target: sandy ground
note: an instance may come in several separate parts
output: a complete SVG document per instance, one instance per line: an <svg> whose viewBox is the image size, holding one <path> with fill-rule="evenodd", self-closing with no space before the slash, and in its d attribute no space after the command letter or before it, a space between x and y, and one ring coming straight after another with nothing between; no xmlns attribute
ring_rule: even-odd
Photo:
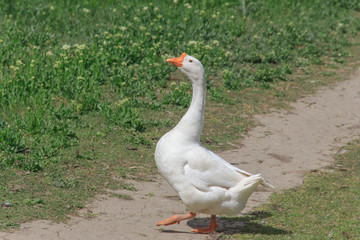
<svg viewBox="0 0 360 240"><path fill-rule="evenodd" d="M351 140L360 136L360 71L353 77L330 89L322 89L312 96L305 97L294 103L292 111L275 111L269 114L256 116L260 126L253 129L243 141L243 146L239 149L217 153L233 164L252 173L260 173L272 184L276 187L276 192L302 184L304 174L308 171L321 168L330 164L333 160L333 155L342 151L341 147ZM155 223L177 213L186 213L185 208L172 188L159 176L156 182L132 182L139 191L135 192L118 191L131 195L134 200L129 200L99 196L88 208L98 216L92 219L74 217L66 224L56 224L45 221L37 221L24 224L20 229L13 232L0 232L0 239L7 240L61 240L65 239L78 240L82 239L91 240L99 239L103 240L124 239L207 239L215 237L190 233L192 228L208 224L208 215L199 215L197 219L165 227L156 227ZM250 211L252 207L265 202L273 191L266 188L260 187L250 198L244 213ZM244 223L219 218L218 221L220 226L219 230L229 234L239 232Z"/></svg>

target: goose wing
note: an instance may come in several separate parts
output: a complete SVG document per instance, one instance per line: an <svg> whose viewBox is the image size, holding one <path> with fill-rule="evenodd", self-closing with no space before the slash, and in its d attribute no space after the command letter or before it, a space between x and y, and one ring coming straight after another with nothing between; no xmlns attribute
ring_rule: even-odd
<svg viewBox="0 0 360 240"><path fill-rule="evenodd" d="M201 146L200 146L188 152L187 157L187 163L184 167L184 173L187 179L189 179L190 183L198 189L203 191L207 191L211 187L215 187L230 188L234 186L243 179L252 175L252 174L235 167L211 151Z"/></svg>

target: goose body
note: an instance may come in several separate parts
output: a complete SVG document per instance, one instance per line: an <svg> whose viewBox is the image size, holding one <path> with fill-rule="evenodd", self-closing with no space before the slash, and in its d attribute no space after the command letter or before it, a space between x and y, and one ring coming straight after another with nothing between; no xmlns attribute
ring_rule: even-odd
<svg viewBox="0 0 360 240"><path fill-rule="evenodd" d="M210 227L205 229L195 229L194 232L206 233L213 232L217 226L215 215L221 214L232 215L238 214L244 207L249 197L263 180L260 174L254 175L235 167L211 151L202 146L200 142L200 136L203 128L204 122L206 98L206 83L204 69L200 61L184 53L178 58L166 60L178 67L192 82L193 92L192 100L189 109L176 126L162 137L157 144L155 152L155 159L159 171L178 193L184 204L191 212L185 215L175 215L156 224L159 225L167 225L178 223L182 220L189 219L195 217L196 213L203 213L211 215L211 220Z"/></svg>

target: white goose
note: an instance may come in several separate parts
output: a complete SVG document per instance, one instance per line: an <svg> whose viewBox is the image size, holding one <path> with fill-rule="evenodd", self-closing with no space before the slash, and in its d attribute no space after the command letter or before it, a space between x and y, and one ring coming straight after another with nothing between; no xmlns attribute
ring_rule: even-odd
<svg viewBox="0 0 360 240"><path fill-rule="evenodd" d="M211 151L202 146L200 142L200 136L203 128L204 122L206 95L206 82L204 69L200 61L184 53L178 58L168 59L167 61L179 68L192 82L193 92L191 104L187 112L176 126L162 137L157 144L155 152L156 163L159 171L173 187L178 193L183 202L190 212L184 215L176 215L157 223L158 226L178 223L183 220L194 218L198 212L212 215L209 228L198 228L193 230L194 232L205 233L210 233L214 231L218 225L216 223L216 214L237 215L244 207L249 197L263 180L260 174L254 175L233 166Z"/></svg>

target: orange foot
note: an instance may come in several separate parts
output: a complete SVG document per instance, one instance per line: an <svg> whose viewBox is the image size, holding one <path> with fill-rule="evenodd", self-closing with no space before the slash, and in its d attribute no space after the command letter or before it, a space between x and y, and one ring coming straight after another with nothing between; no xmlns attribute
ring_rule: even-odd
<svg viewBox="0 0 360 240"><path fill-rule="evenodd" d="M211 215L210 224L209 228L197 228L191 231L194 232L206 234L209 234L214 232L216 228L216 227L220 227L216 224L216 215Z"/></svg>
<svg viewBox="0 0 360 240"><path fill-rule="evenodd" d="M165 226L177 223L180 223L180 221L188 219L191 219L195 217L197 215L194 213L190 212L190 213L183 215L175 215L171 217L159 222L155 225L158 225L156 226L165 225Z"/></svg>

